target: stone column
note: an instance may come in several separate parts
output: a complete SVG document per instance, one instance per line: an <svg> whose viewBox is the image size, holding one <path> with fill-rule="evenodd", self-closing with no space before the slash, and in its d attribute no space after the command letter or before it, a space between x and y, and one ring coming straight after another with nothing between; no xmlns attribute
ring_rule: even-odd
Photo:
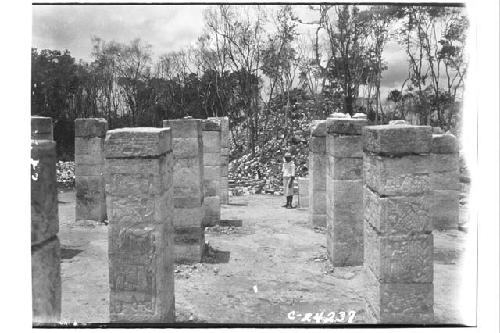
<svg viewBox="0 0 500 333"><path fill-rule="evenodd" d="M31 140L31 247L32 291L32 319L34 324L52 323L59 322L61 310L61 288L60 265L60 243L57 235L59 230L57 186L56 181L56 145L53 140ZM50 133L52 133L50 117L49 117Z"/></svg>
<svg viewBox="0 0 500 333"><path fill-rule="evenodd" d="M51 117L33 116L31 118L31 140L53 140L53 126Z"/></svg>
<svg viewBox="0 0 500 333"><path fill-rule="evenodd" d="M459 176L459 163L458 144L455 135L449 134L433 134L432 139L432 161L433 172L431 176L431 181L433 193L433 198L431 206L431 215L434 229L440 230L447 229L458 229L459 221L459 193L460 189Z"/></svg>
<svg viewBox="0 0 500 333"><path fill-rule="evenodd" d="M313 226L326 227L326 176L328 160L326 154L326 120L320 121L317 120L312 123L310 128L309 159L309 218L310 222Z"/></svg>
<svg viewBox="0 0 500 333"><path fill-rule="evenodd" d="M109 310L111 322L174 322L174 276L173 271L174 263L172 183L173 158L171 147L171 129L147 128L122 128L107 132L105 142L105 172L107 207L107 213L109 221L108 242L110 297Z"/></svg>
<svg viewBox="0 0 500 333"><path fill-rule="evenodd" d="M104 176L104 140L108 127L107 120L100 118L79 118L75 120L75 173L76 209L75 220L89 220L101 222L105 221L106 217L106 206Z"/></svg>
<svg viewBox="0 0 500 333"><path fill-rule="evenodd" d="M193 119L179 119L175 120L163 120L163 127L170 127L172 134L172 142L174 162L173 173L173 191L174 213L173 223L175 231L175 258L177 262L200 262L202 257L205 242L204 233L204 228L202 224L204 215L203 208L203 148L201 124L201 120Z"/></svg>
<svg viewBox="0 0 500 333"><path fill-rule="evenodd" d="M299 177L298 180L298 189L299 193L298 197L299 207L302 208L308 208L309 206L309 179L307 178Z"/></svg>
<svg viewBox="0 0 500 333"><path fill-rule="evenodd" d="M228 175L229 153L229 121L228 117L220 117L221 123L221 192L220 196L221 204L229 204L228 185Z"/></svg>
<svg viewBox="0 0 500 333"><path fill-rule="evenodd" d="M430 180L432 171L430 151L431 151L432 129L428 126L412 126L403 124L364 127L363 133L364 165L364 217L365 221L364 248L364 263L367 276L367 315L378 323L389 323L422 324L433 321L433 244L432 225L429 213L431 194Z"/></svg>
<svg viewBox="0 0 500 333"><path fill-rule="evenodd" d="M363 169L362 128L368 124L366 118L351 119L348 114L333 114L327 121L327 154L328 158L327 177L327 250L329 259L334 266L354 266L363 264Z"/></svg>
<svg viewBox="0 0 500 333"><path fill-rule="evenodd" d="M204 219L203 226L215 226L220 220L220 193L221 171L221 126L219 120L210 119L202 121L203 152L204 174Z"/></svg>

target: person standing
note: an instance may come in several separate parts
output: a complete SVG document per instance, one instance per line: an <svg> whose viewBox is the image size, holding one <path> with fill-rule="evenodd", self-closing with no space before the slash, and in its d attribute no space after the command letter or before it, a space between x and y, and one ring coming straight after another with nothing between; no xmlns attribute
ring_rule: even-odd
<svg viewBox="0 0 500 333"><path fill-rule="evenodd" d="M282 207L288 208L292 208L293 192L293 183L295 176L295 165L292 160L292 156L288 151L284 156L285 161L284 161L282 169L283 178L284 194L286 197L286 204Z"/></svg>

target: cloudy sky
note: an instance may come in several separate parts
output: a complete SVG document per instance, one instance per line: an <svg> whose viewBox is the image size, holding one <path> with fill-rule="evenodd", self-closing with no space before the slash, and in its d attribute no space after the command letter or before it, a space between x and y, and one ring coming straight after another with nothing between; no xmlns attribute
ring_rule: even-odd
<svg viewBox="0 0 500 333"><path fill-rule="evenodd" d="M97 36L107 41L114 40L120 42L128 42L136 38L141 38L153 46L154 55L158 56L166 52L178 50L195 42L203 30L203 10L208 6L204 5L144 5L139 6L115 5L44 5L32 6L33 23L32 28L32 46L41 49L56 49L61 50L68 49L76 59L91 60L91 36ZM389 64L389 69L383 73L382 90L382 96L386 96L389 90L400 87L407 74L407 64L405 54L397 44L389 42L384 52L384 58ZM294 6L297 13L302 19L311 14L305 6Z"/></svg>

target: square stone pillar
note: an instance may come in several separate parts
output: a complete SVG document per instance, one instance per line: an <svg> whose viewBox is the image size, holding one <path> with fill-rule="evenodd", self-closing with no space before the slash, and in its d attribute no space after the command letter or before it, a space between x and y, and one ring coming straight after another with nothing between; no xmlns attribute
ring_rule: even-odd
<svg viewBox="0 0 500 333"><path fill-rule="evenodd" d="M108 242L110 297L109 310L111 322L174 322L174 247L173 206L172 200L173 190L172 181L173 159L171 145L172 141L170 129L150 128L122 128L107 132L105 142L105 172L107 207L107 213L109 221Z"/></svg>
<svg viewBox="0 0 500 333"><path fill-rule="evenodd" d="M299 177L298 180L298 189L299 193L298 196L298 200L299 208L308 208L309 206L309 178Z"/></svg>
<svg viewBox="0 0 500 333"><path fill-rule="evenodd" d="M220 220L220 213L221 171L221 125L219 120L212 119L207 119L202 122L203 151L204 177L204 219L203 226L215 226Z"/></svg>
<svg viewBox="0 0 500 333"><path fill-rule="evenodd" d="M56 323L60 321L61 305L60 249L60 245L57 234L59 230L57 186L56 181L56 143L51 140L31 140L31 247L32 291L32 316L33 324Z"/></svg>
<svg viewBox="0 0 500 333"><path fill-rule="evenodd" d="M176 120L163 120L163 127L170 127L172 134L172 142L174 162L173 171L173 191L174 213L173 223L175 231L175 258L177 262L201 262L205 243L203 221L204 214L203 207L203 168L203 148L201 124L201 120L195 119L178 119Z"/></svg>
<svg viewBox="0 0 500 333"><path fill-rule="evenodd" d="M431 176L431 181L433 193L433 198L431 206L431 216L434 230L453 229L458 229L459 221L459 193L460 189L459 176L459 163L458 144L454 135L449 134L433 134L432 139L432 162L433 172Z"/></svg>
<svg viewBox="0 0 500 333"><path fill-rule="evenodd" d="M106 207L104 173L104 141L108 125L106 120L101 118L79 118L75 120L75 173L76 209L75 220L89 220L101 222L105 221L106 217Z"/></svg>
<svg viewBox="0 0 500 333"><path fill-rule="evenodd" d="M50 117L35 116L31 116L31 140L53 140L53 129L52 118Z"/></svg>
<svg viewBox="0 0 500 333"><path fill-rule="evenodd" d="M312 122L310 129L309 158L309 218L310 222L313 226L326 227L326 176L328 160L326 153L326 120L320 121L316 120Z"/></svg>
<svg viewBox="0 0 500 333"><path fill-rule="evenodd" d="M411 126L404 123L365 127L363 133L364 165L364 217L365 221L364 248L364 263L368 286L367 303L367 313L369 318L378 323L391 323L420 324L433 322L434 289L433 284L433 245L432 224L429 213L431 196L431 185L432 163L431 154L432 128L428 126Z"/></svg>
<svg viewBox="0 0 500 333"><path fill-rule="evenodd" d="M351 119L348 114L333 114L327 121L327 154L328 158L327 175L327 248L328 258L334 266L354 266L363 264L363 169L362 128L368 124L366 118L356 119Z"/></svg>
<svg viewBox="0 0 500 333"><path fill-rule="evenodd" d="M220 122L221 136L221 169L220 192L220 198L221 204L229 204L228 185L228 176L229 154L229 117L209 117L208 120L217 120Z"/></svg>

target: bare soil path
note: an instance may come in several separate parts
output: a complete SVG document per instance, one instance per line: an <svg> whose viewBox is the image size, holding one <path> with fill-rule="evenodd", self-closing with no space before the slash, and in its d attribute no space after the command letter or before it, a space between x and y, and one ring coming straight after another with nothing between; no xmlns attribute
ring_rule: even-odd
<svg viewBox="0 0 500 333"><path fill-rule="evenodd" d="M222 218L241 227L219 226L206 229L206 241L209 246L203 263L176 266L175 277L176 321L181 322L235 323L283 323L287 324L316 323L315 319L307 316L323 312L323 318L332 318L332 311L339 322L342 316L341 312L345 312L344 325L350 317L354 323L365 323L364 302L364 278L361 267L341 268L332 268L326 257L326 239L323 231L313 229L308 223L307 210L281 208L283 197L254 195L230 198L231 204L222 206ZM103 224L89 223L76 224L74 220L75 196L73 190L59 193L60 237L62 248L62 321L84 323L93 322L102 323L109 321L108 306L109 298L107 248L107 226ZM435 232L435 318L438 323L461 323L456 300L459 280L465 232L457 231Z"/></svg>

